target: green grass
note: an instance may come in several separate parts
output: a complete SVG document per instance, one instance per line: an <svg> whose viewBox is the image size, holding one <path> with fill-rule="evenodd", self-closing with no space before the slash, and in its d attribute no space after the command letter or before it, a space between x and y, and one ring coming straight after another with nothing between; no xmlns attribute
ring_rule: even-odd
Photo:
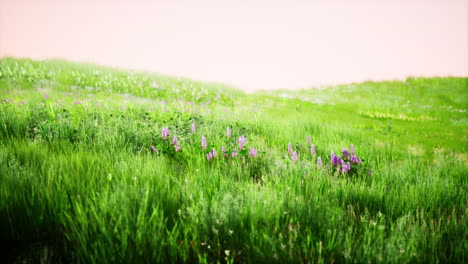
<svg viewBox="0 0 468 264"><path fill-rule="evenodd" d="M60 61L34 61L23 59L4 58L0 60L0 140L0 239L5 245L2 256L10 262L21 262L162 263L185 262L215 263L464 263L468 262L468 194L468 78L410 78L405 81L372 82L298 91L259 92L249 95L230 87L156 75ZM364 160L361 169L343 174L330 169L330 152L339 154L353 143L357 155ZM260 153L254 159L242 150L237 158L221 156L221 145L231 154L241 134L247 137L247 149L253 147ZM286 151L289 141L300 156L295 163ZM176 134L183 150L176 153L170 142ZM168 126L171 134L168 143L161 138L161 130ZM205 155L215 147L219 157L208 162ZM308 135L316 148L316 155L309 155ZM207 137L208 149L202 150L200 138ZM226 137L226 126L232 129L232 138ZM321 157L324 167L316 166L317 157ZM196 124L196 133L191 132L191 123ZM156 146L160 152L152 151L151 146Z"/></svg>

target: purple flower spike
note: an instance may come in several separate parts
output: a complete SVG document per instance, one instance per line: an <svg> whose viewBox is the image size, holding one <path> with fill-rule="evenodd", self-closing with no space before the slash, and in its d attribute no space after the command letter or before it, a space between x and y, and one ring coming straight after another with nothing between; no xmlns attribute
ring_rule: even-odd
<svg viewBox="0 0 468 264"><path fill-rule="evenodd" d="M210 151L206 156L207 160L210 161L211 161L211 160L213 157L212 153Z"/></svg>
<svg viewBox="0 0 468 264"><path fill-rule="evenodd" d="M216 149L213 149L212 152L213 158L217 158L217 153Z"/></svg>
<svg viewBox="0 0 468 264"><path fill-rule="evenodd" d="M162 137L164 140L168 138L167 137L169 136L169 129L170 128L166 127L162 129Z"/></svg>
<svg viewBox="0 0 468 264"><path fill-rule="evenodd" d="M309 145L311 144L311 136L308 136L307 139L308 146Z"/></svg>
<svg viewBox="0 0 468 264"><path fill-rule="evenodd" d="M237 149L233 149L235 150L232 152L232 158L235 158L238 154L238 153Z"/></svg>
<svg viewBox="0 0 468 264"><path fill-rule="evenodd" d="M342 174L347 173L350 171L351 167L350 163L348 161L347 164L344 164L343 160L342 162L342 167L341 172Z"/></svg>
<svg viewBox="0 0 468 264"><path fill-rule="evenodd" d="M288 146L288 154L291 155L292 155L293 151L292 149L292 145L289 141Z"/></svg>
<svg viewBox="0 0 468 264"><path fill-rule="evenodd" d="M229 156L228 155L228 154L225 148L224 147L223 145L221 148L222 155L225 157Z"/></svg>
<svg viewBox="0 0 468 264"><path fill-rule="evenodd" d="M229 127L227 127L226 132L228 138L231 138L231 131Z"/></svg>
<svg viewBox="0 0 468 264"><path fill-rule="evenodd" d="M351 162L355 165L359 163L359 160L357 156L355 155L354 154L351 158Z"/></svg>
<svg viewBox="0 0 468 264"><path fill-rule="evenodd" d="M242 151L244 149L244 145L246 142L246 138L242 135L239 139L239 146Z"/></svg>
<svg viewBox="0 0 468 264"><path fill-rule="evenodd" d="M196 128L195 123L192 123L191 130L193 134L196 132Z"/></svg>
<svg viewBox="0 0 468 264"><path fill-rule="evenodd" d="M151 146L151 148L154 152L158 152L158 149L153 146Z"/></svg>
<svg viewBox="0 0 468 264"><path fill-rule="evenodd" d="M342 153L343 151L343 158L345 159L349 159L350 156L348 150L345 148L344 147Z"/></svg>
<svg viewBox="0 0 468 264"><path fill-rule="evenodd" d="M332 152L331 155L331 161L333 166L336 167L340 165L342 160L341 159L341 158L337 156Z"/></svg>
<svg viewBox="0 0 468 264"><path fill-rule="evenodd" d="M181 147L180 143L177 143L176 147L175 145L175 150L176 152L180 152L181 151Z"/></svg>
<svg viewBox="0 0 468 264"><path fill-rule="evenodd" d="M295 163L297 161L298 157L297 158L297 153L295 150L292 154L292 159Z"/></svg>
<svg viewBox="0 0 468 264"><path fill-rule="evenodd" d="M322 161L320 157L318 157L317 160L317 165L318 167L322 167Z"/></svg>
<svg viewBox="0 0 468 264"><path fill-rule="evenodd" d="M253 147L250 147L249 156L254 158L257 157L258 153Z"/></svg>
<svg viewBox="0 0 468 264"><path fill-rule="evenodd" d="M202 146L202 150L203 148L205 150L207 147L206 139L205 136L202 136L201 142Z"/></svg>
<svg viewBox="0 0 468 264"><path fill-rule="evenodd" d="M350 148L351 155L355 155L355 149L353 143L352 145L351 143Z"/></svg>
<svg viewBox="0 0 468 264"><path fill-rule="evenodd" d="M173 145L176 145L177 143L177 138L178 137L174 136L172 142Z"/></svg>
<svg viewBox="0 0 468 264"><path fill-rule="evenodd" d="M315 148L314 144L312 144L310 150L311 155L315 155L316 151L315 153Z"/></svg>

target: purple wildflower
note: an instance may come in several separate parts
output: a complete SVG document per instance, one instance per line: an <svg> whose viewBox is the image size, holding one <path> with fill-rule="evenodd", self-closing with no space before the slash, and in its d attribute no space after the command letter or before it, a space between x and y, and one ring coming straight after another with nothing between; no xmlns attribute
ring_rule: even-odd
<svg viewBox="0 0 468 264"><path fill-rule="evenodd" d="M181 147L180 143L176 143L178 144L175 146L175 151L177 152L181 151Z"/></svg>
<svg viewBox="0 0 468 264"><path fill-rule="evenodd" d="M317 160L317 165L318 167L322 167L322 161L320 157L318 157Z"/></svg>
<svg viewBox="0 0 468 264"><path fill-rule="evenodd" d="M228 138L231 138L231 131L229 127L227 127L226 132Z"/></svg>
<svg viewBox="0 0 468 264"><path fill-rule="evenodd" d="M212 153L210 151L206 156L207 160L210 161L211 161L211 160L213 157Z"/></svg>
<svg viewBox="0 0 468 264"><path fill-rule="evenodd" d="M258 153L253 147L250 147L249 156L254 158L257 157Z"/></svg>
<svg viewBox="0 0 468 264"><path fill-rule="evenodd" d="M341 173L343 174L349 172L351 168L351 166L349 162L346 163L348 164L344 164L344 161L342 161L342 166Z"/></svg>
<svg viewBox="0 0 468 264"><path fill-rule="evenodd" d="M235 150L232 152L232 158L235 158L238 154L238 153L237 149L233 149Z"/></svg>
<svg viewBox="0 0 468 264"><path fill-rule="evenodd" d="M297 158L297 153L295 150L292 154L292 159L295 163L297 161L298 157Z"/></svg>
<svg viewBox="0 0 468 264"><path fill-rule="evenodd" d="M151 149L155 152L158 152L158 149L156 147L152 146L151 145Z"/></svg>
<svg viewBox="0 0 468 264"><path fill-rule="evenodd" d="M176 145L177 143L177 138L178 137L174 136L172 142L173 145Z"/></svg>
<svg viewBox="0 0 468 264"><path fill-rule="evenodd" d="M246 142L246 138L242 135L239 139L239 146L242 151L244 149L244 145Z"/></svg>
<svg viewBox="0 0 468 264"><path fill-rule="evenodd" d="M331 156L331 161L333 166L335 167L339 166L339 165L341 162L342 161L340 157L336 156L332 151Z"/></svg>
<svg viewBox="0 0 468 264"><path fill-rule="evenodd" d="M351 155L355 155L355 151L353 143L352 145L351 143L350 148Z"/></svg>
<svg viewBox="0 0 468 264"><path fill-rule="evenodd" d="M311 136L308 136L307 139L308 146L309 145L311 144Z"/></svg>
<svg viewBox="0 0 468 264"><path fill-rule="evenodd" d="M288 146L288 154L291 155L292 155L293 151L292 149L292 145L289 141Z"/></svg>
<svg viewBox="0 0 468 264"><path fill-rule="evenodd" d="M44 97L46 100L49 99L49 95L48 94L44 94Z"/></svg>
<svg viewBox="0 0 468 264"><path fill-rule="evenodd" d="M221 148L222 155L226 157L228 156L228 153L227 153L225 148L224 147L223 145Z"/></svg>
<svg viewBox="0 0 468 264"><path fill-rule="evenodd" d="M315 153L315 148L314 144L312 144L310 150L311 155L315 155L316 151Z"/></svg>
<svg viewBox="0 0 468 264"><path fill-rule="evenodd" d="M207 147L206 139L205 136L202 136L201 142L202 146L202 149L206 149Z"/></svg>
<svg viewBox="0 0 468 264"><path fill-rule="evenodd" d="M213 158L217 158L217 153L216 149L213 149L212 152Z"/></svg>
<svg viewBox="0 0 468 264"><path fill-rule="evenodd" d="M162 137L164 140L168 138L167 137L169 136L169 129L170 128L166 127L162 129Z"/></svg>
<svg viewBox="0 0 468 264"><path fill-rule="evenodd" d="M354 154L351 158L352 163L356 165L357 164L359 163L359 160L357 156L355 155Z"/></svg>
<svg viewBox="0 0 468 264"><path fill-rule="evenodd" d="M195 123L192 123L191 128L191 130L193 134L196 132L196 128Z"/></svg>
<svg viewBox="0 0 468 264"><path fill-rule="evenodd" d="M349 159L349 155L350 157L348 150L345 148L344 147L342 151L343 153L343 158L345 159Z"/></svg>

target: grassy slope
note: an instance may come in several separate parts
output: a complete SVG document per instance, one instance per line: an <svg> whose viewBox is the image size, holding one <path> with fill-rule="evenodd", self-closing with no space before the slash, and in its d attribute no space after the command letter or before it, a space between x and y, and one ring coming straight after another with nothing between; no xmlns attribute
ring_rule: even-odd
<svg viewBox="0 0 468 264"><path fill-rule="evenodd" d="M247 96L232 88L160 76L57 61L40 62L7 58L0 60L0 91L5 103L0 104L0 237L10 244L7 257L21 259L47 258L51 261L117 262L165 262L169 261L202 262L224 261L245 262L453 262L460 263L468 261L467 222L468 78L439 78L409 79L404 82L361 83L317 90L264 92ZM340 153L351 144L355 144L357 153L369 168L354 175L343 175L315 166L318 155L325 164L330 164L330 152ZM236 146L235 140L242 134L248 138L247 147L254 146L260 153L258 158L234 159L221 158L208 162L200 145L201 135L206 135L209 149L226 147L230 153ZM179 139L183 151L175 153L170 146L164 153L160 130L167 125ZM299 155L299 162L293 162L286 151L290 141ZM306 139L309 134L316 147L317 155L309 155ZM233 138L226 138L226 127L232 127ZM198 127L195 135L190 132L192 122ZM150 145L158 146L160 153L152 152Z"/></svg>

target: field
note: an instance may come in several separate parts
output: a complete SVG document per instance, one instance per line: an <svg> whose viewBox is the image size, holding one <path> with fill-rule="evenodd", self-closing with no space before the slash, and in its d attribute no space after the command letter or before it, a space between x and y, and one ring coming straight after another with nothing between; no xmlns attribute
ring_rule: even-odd
<svg viewBox="0 0 468 264"><path fill-rule="evenodd" d="M2 257L8 262L97 263L353 263L468 263L468 78L409 78L405 81L371 82L297 91L272 91L249 94L223 85L56 60L45 61L5 58L0 60L0 233Z"/></svg>

